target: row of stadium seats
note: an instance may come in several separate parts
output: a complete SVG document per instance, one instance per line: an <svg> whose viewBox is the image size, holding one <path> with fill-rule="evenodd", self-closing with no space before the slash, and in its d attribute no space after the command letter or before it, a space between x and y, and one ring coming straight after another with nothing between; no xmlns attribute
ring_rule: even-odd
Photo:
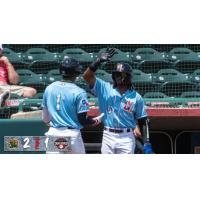
<svg viewBox="0 0 200 200"><path fill-rule="evenodd" d="M200 83L200 69L196 70L191 74L183 74L178 71L174 69L163 69L159 70L156 74L148 74L136 69L135 68L132 72L132 81L135 83L142 82L151 83L155 83L176 82L183 82L196 83ZM26 84L29 83L42 83L49 84L57 80L61 80L61 76L58 69L55 69L51 70L46 74L37 74L30 70L26 69L19 69L17 71L20 77L20 83ZM97 77L109 82L112 82L112 75L104 70L103 70L98 69L96 73ZM80 81L84 82L84 80L80 79Z"/></svg>
<svg viewBox="0 0 200 200"><path fill-rule="evenodd" d="M148 92L143 95L143 96L146 100L147 98L150 99L157 99L172 98L170 97L165 94L161 92ZM179 98L183 98L187 99L190 98L200 98L200 91L191 91L187 92L182 92L180 96L176 97ZM42 99L43 97L43 92L39 92L41 93L37 93L32 99ZM88 97L89 101L91 99L97 98L95 96L90 93L88 93ZM17 99L20 97L14 97Z"/></svg>
<svg viewBox="0 0 200 200"><path fill-rule="evenodd" d="M187 48L174 48L168 52L159 52L152 48L138 48L133 52L128 51L126 52L120 50L115 48L116 52L115 57L114 55L113 60L118 59L116 60L121 60L139 62L142 60L162 60L166 59L173 62L177 60L199 60L200 56L199 54ZM31 48L27 50L27 51L23 53L19 52L16 52L8 48L4 48L4 54L14 60L18 60L22 59L26 61L31 62L35 60L45 60L54 61L58 59L62 59L64 56L69 55L74 58L88 60L89 62L91 61L98 55L106 50L106 48L104 48L100 49L98 53L91 52L87 52L84 50L80 48L70 48L64 49L61 53L55 52L51 52L44 48Z"/></svg>
<svg viewBox="0 0 200 200"><path fill-rule="evenodd" d="M134 52L136 49L141 48L152 48L158 51L163 52L168 52L172 49L178 47L183 48L188 48L196 52L200 52L200 45L196 44L19 44L6 44L3 46L11 49L17 52L26 52L28 49L33 48L44 48L52 52L56 52L55 51L60 53L63 52L64 49L71 48L80 48L88 52L92 52L96 53L100 51L98 50L102 48L108 48L106 47L113 48L117 48L125 52Z"/></svg>
<svg viewBox="0 0 200 200"><path fill-rule="evenodd" d="M175 97L180 96L182 92L196 91L200 91L200 70L196 70L193 76L186 75L179 72L173 69L162 69L158 73L154 75L150 74L146 74L138 70L133 70L133 82L136 90L142 95L148 92L163 92L167 95L171 97ZM17 71L20 76L20 85L29 86L36 88L38 92L43 92L47 85L51 84L53 82L61 79L61 77L58 69L51 70L46 74L36 74L30 70L22 69ZM97 70L96 75L100 78L106 81L112 82L112 75L103 70ZM87 85L81 76L77 78L76 83L81 87L89 91L89 89Z"/></svg>
<svg viewBox="0 0 200 200"><path fill-rule="evenodd" d="M177 66L169 65L157 65L152 63L150 66L150 64L146 65L147 64L136 66L135 66L131 64L129 65L133 68L131 69L136 69L148 74L155 74L159 72L159 70L164 69L174 69L181 73L186 74L191 74L196 73L195 71L200 69L200 61L198 64L197 62L193 64L188 62L188 66L186 62L185 62L180 65L180 63L179 62ZM30 64L22 63L14 63L15 70L16 69L27 69L37 74L46 74L51 70L60 68L59 67L59 62L38 61L35 61ZM113 71L115 63L109 62L111 63L107 63L107 66L103 65L99 68L101 69L109 73L110 73ZM84 68L83 66L83 71L88 65L87 63Z"/></svg>
<svg viewBox="0 0 200 200"><path fill-rule="evenodd" d="M172 49L169 53L161 53L151 48L139 48L133 53L123 52L116 48L116 53L111 60L103 68L109 70L107 71L112 71L112 68L115 63L123 61L131 64L133 68L138 69L146 73L155 73L162 69L169 68L173 68L183 73L190 73L196 69L200 68L200 55L186 48L176 48ZM17 53L7 48L4 49L4 54L8 57L15 67L17 69L21 68L30 69L37 73L47 73L49 69L54 69L58 68L59 62L67 56L77 59L83 66L86 66L95 60L98 55L105 50L105 48L100 50L98 53L88 53L83 50L78 48L74 49L65 49L61 54L57 53L52 53L47 50L43 48L32 48L28 50L24 53Z"/></svg>
<svg viewBox="0 0 200 200"><path fill-rule="evenodd" d="M143 97L143 98L147 99L145 98L155 99L159 99L170 98L170 96L167 96L165 93L161 92L148 92L144 94ZM176 97L179 98L200 98L200 91L188 91L186 92L182 92L180 96ZM43 92L39 92L41 93L37 93L36 96L33 97L33 99L42 99L43 97ZM88 97L89 99L94 98L95 98L95 96L88 92ZM21 97L16 96L18 95L13 95L12 99L17 99Z"/></svg>

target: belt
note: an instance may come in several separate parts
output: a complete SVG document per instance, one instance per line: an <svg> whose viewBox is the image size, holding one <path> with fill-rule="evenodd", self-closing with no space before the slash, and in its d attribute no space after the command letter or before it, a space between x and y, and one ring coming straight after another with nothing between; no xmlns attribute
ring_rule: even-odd
<svg viewBox="0 0 200 200"><path fill-rule="evenodd" d="M129 128L125 128L119 129L109 128L105 127L104 130L106 130L110 132L117 133L124 133L131 132L131 129Z"/></svg>
<svg viewBox="0 0 200 200"><path fill-rule="evenodd" d="M74 129L76 128L70 127L66 127L69 129Z"/></svg>
<svg viewBox="0 0 200 200"><path fill-rule="evenodd" d="M59 126L61 127L55 127L57 128L61 128L72 129L76 129L72 127L63 126Z"/></svg>

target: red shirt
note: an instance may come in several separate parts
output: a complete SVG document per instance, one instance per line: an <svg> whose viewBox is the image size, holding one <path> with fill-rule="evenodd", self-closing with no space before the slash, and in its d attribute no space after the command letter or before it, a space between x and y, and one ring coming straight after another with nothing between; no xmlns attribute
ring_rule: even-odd
<svg viewBox="0 0 200 200"><path fill-rule="evenodd" d="M4 57L0 57L0 84L9 84L8 75L8 62L7 64L6 60L2 59Z"/></svg>

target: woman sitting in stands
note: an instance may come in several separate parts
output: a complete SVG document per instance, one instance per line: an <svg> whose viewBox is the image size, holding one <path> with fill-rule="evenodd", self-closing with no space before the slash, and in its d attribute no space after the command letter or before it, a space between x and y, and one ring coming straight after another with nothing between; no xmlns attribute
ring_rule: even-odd
<svg viewBox="0 0 200 200"><path fill-rule="evenodd" d="M19 76L15 70L13 66L10 62L7 57L3 55L3 48L1 43L0 45L0 107L4 106L5 101L9 98L10 94L11 93L12 93L16 94L25 98L30 98L36 95L37 91L33 88L24 86L21 86L17 85L19 80Z"/></svg>

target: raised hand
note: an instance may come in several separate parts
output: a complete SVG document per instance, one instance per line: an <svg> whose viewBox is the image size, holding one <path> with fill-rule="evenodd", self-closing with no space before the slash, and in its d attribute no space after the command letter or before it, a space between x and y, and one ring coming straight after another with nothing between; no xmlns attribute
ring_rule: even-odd
<svg viewBox="0 0 200 200"><path fill-rule="evenodd" d="M89 67L91 71L95 72L97 69L101 64L101 63L109 61L116 52L114 48L107 48L106 51L101 53L100 55L97 59L97 60L92 63Z"/></svg>
<svg viewBox="0 0 200 200"><path fill-rule="evenodd" d="M104 62L108 61L112 58L115 53L116 55L116 52L114 48L107 48L105 52L101 53L100 57L99 55L100 62Z"/></svg>

